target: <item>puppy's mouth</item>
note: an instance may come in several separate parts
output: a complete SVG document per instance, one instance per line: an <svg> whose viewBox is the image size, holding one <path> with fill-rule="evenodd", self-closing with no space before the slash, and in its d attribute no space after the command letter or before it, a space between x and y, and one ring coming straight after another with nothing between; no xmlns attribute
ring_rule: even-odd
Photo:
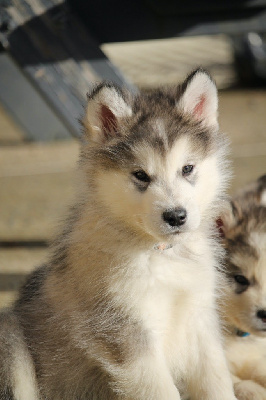
<svg viewBox="0 0 266 400"><path fill-rule="evenodd" d="M173 228L167 227L167 228L164 226L162 226L160 227L162 238L164 237L165 238L164 240L168 241L172 239L170 238L174 238L181 234L181 233L185 231L185 230L178 227Z"/></svg>
<svg viewBox="0 0 266 400"><path fill-rule="evenodd" d="M174 230L170 232L169 231L169 235L177 235L181 233L182 232L181 229L176 229Z"/></svg>
<svg viewBox="0 0 266 400"><path fill-rule="evenodd" d="M181 226L172 226L174 227L168 226L163 228L164 231L167 236L176 235L178 235L182 233L187 231L188 227L187 228L187 224L185 224Z"/></svg>

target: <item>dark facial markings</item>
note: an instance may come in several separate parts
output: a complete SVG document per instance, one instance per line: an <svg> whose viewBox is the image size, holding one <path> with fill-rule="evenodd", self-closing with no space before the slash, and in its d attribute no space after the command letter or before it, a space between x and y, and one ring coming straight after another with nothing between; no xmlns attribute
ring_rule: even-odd
<svg viewBox="0 0 266 400"><path fill-rule="evenodd" d="M243 273L240 267L236 266L232 261L239 258L241 260L245 261L245 264L253 263L258 260L259 256L255 248L248 243L247 236L244 230L244 233L237 234L231 239L225 238L225 245L227 252L227 273L230 280L234 283L235 287L235 293L240 294L246 291L250 286L255 284L254 278L247 279Z"/></svg>
<svg viewBox="0 0 266 400"><path fill-rule="evenodd" d="M234 254L238 254L247 258L251 259L258 260L258 254L255 248L248 243L246 238L244 234L239 234L232 239L227 239L226 244L226 245L228 252L231 256Z"/></svg>
<svg viewBox="0 0 266 400"><path fill-rule="evenodd" d="M133 181L137 187L141 192L144 192L148 187L152 180L152 179L144 170L140 169L133 172L132 171ZM182 176L189 179L191 181L190 177L192 174L194 170L194 165L190 164L186 165L182 168Z"/></svg>
<svg viewBox="0 0 266 400"><path fill-rule="evenodd" d="M230 261L230 259L227 259L227 266L225 271L227 276L227 278L231 285L233 285L236 294L240 294L246 291L249 287L249 286L253 284L253 279L252 281L247 278L246 277L243 273L240 267L239 267Z"/></svg>
<svg viewBox="0 0 266 400"><path fill-rule="evenodd" d="M144 172L146 171L140 170L133 172L133 176L138 180L146 183L150 183L151 182L151 178Z"/></svg>
<svg viewBox="0 0 266 400"><path fill-rule="evenodd" d="M145 192L151 182L152 179L151 178L146 172L141 169L138 170L133 172L132 171L133 181L134 183L137 187L140 192Z"/></svg>
<svg viewBox="0 0 266 400"><path fill-rule="evenodd" d="M237 285L236 290L236 294L240 294L246 291L250 285L250 281L243 275L234 275L234 279Z"/></svg>
<svg viewBox="0 0 266 400"><path fill-rule="evenodd" d="M234 278L237 283L242 286L249 286L250 284L249 280L243 275L235 275Z"/></svg>

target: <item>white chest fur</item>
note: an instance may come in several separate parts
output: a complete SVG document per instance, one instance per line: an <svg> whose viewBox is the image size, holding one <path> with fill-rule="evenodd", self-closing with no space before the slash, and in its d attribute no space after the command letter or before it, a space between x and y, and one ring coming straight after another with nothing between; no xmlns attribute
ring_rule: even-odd
<svg viewBox="0 0 266 400"><path fill-rule="evenodd" d="M133 261L127 266L126 271L120 269L119 278L114 280L111 286L116 292L117 299L122 306L128 308L135 319L142 322L144 329L148 331L153 343L154 348L161 350L170 368L174 374L177 370L180 377L180 370L189 367L188 363L191 362L189 348L192 352L197 346L196 342L197 328L202 320L202 316L208 314L208 309L212 310L214 301L214 288L215 276L214 259L207 242L198 242L188 250L184 247L177 246L166 250L152 250L136 255ZM178 365L181 358L183 365Z"/></svg>

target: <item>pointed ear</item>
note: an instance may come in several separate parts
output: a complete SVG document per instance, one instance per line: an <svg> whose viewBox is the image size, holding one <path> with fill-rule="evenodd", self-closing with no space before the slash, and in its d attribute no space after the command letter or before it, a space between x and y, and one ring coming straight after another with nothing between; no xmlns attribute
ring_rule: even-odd
<svg viewBox="0 0 266 400"><path fill-rule="evenodd" d="M215 84L208 73L208 72L202 69L198 69L191 73L186 80L183 85L183 92L179 101L178 105L184 113L188 114L197 121L201 122L205 125L209 127L218 127L217 116L218 104L218 100L217 89Z"/></svg>
<svg viewBox="0 0 266 400"><path fill-rule="evenodd" d="M117 87L115 85L103 83L94 88L94 89L88 96L88 101L87 108L83 123L87 134L92 141L98 143L103 143L113 138L121 135L120 126L121 128L121 120L132 115L132 110L129 104L127 103L125 94Z"/></svg>
<svg viewBox="0 0 266 400"><path fill-rule="evenodd" d="M228 201L220 217L216 222L216 224L218 228L221 235L222 236L226 236L230 230L234 228L242 218L242 211L240 206L237 201Z"/></svg>

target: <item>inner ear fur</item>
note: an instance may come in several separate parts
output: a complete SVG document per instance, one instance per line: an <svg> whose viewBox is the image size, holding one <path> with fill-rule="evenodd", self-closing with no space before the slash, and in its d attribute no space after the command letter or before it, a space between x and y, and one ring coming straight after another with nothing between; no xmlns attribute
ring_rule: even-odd
<svg viewBox="0 0 266 400"><path fill-rule="evenodd" d="M129 94L113 84L101 83L94 88L88 95L88 102L86 112L83 121L85 132L90 140L97 143L103 143L113 138L121 135L121 129L120 129L122 120L132 115L132 109L129 100Z"/></svg>
<svg viewBox="0 0 266 400"><path fill-rule="evenodd" d="M208 127L214 127L218 128L218 123L217 119L218 113L218 97L216 85L208 72L201 68L199 68L190 74L182 85L182 93L177 106L184 113L192 117L195 121L199 122Z"/></svg>

